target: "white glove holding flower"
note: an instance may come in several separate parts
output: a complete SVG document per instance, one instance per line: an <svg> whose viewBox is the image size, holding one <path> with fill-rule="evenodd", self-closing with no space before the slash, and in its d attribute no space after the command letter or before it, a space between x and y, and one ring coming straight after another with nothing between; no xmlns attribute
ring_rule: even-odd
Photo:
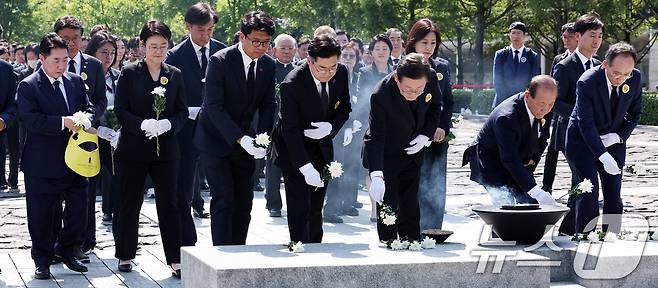
<svg viewBox="0 0 658 288"><path fill-rule="evenodd" d="M318 187L324 187L324 183L321 178L320 173L315 169L311 163L308 163L299 168L299 170L303 175L305 179L305 181L308 185Z"/></svg>
<svg viewBox="0 0 658 288"><path fill-rule="evenodd" d="M121 132L120 131L120 130L116 132L112 138L108 140L110 143L111 147L116 149L117 148Z"/></svg>
<svg viewBox="0 0 658 288"><path fill-rule="evenodd" d="M158 136L157 132L158 128L157 120L153 119L145 119L147 120L143 120L140 126L140 129L144 131L147 138L151 139L152 138Z"/></svg>
<svg viewBox="0 0 658 288"><path fill-rule="evenodd" d="M256 159L261 159L265 157L266 155L267 150L264 148L255 147L254 144L254 139L248 135L244 135L240 140L239 143L242 148Z"/></svg>
<svg viewBox="0 0 658 288"><path fill-rule="evenodd" d="M169 131L172 127L171 122L167 119L162 119L157 121L157 136L161 135Z"/></svg>
<svg viewBox="0 0 658 288"><path fill-rule="evenodd" d="M385 192L385 182L383 178L383 171L374 171L370 173L371 183L368 192L371 198L375 200L378 203L383 203L383 200Z"/></svg>
<svg viewBox="0 0 658 288"><path fill-rule="evenodd" d="M312 129L305 129L304 131L304 135L309 138L318 140L323 138L327 136L331 133L332 129L332 124L327 122L311 122L311 125L318 128Z"/></svg>
<svg viewBox="0 0 658 288"><path fill-rule="evenodd" d="M552 195L544 191L537 185L528 192L529 195L536 200L540 205L544 205L557 206L557 203L552 196Z"/></svg>
<svg viewBox="0 0 658 288"><path fill-rule="evenodd" d="M353 133L357 133L357 132L361 131L362 123L358 120L354 120L352 124L352 131Z"/></svg>
<svg viewBox="0 0 658 288"><path fill-rule="evenodd" d="M409 155L415 154L419 152L425 147L429 146L433 143L432 142L427 136L423 135L419 135L409 143L411 146L407 148L405 148L406 153Z"/></svg>

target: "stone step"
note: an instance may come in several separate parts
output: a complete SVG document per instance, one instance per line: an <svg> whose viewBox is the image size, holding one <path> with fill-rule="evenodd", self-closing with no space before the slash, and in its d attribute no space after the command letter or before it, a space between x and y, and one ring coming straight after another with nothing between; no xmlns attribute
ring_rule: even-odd
<svg viewBox="0 0 658 288"><path fill-rule="evenodd" d="M550 285L551 288L585 288L585 286L580 285L573 282L568 282L564 281L566 282L552 282Z"/></svg>

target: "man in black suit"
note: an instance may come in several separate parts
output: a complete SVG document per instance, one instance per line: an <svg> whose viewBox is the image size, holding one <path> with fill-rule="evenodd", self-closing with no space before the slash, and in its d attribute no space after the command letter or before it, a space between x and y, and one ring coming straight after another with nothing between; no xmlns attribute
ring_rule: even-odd
<svg viewBox="0 0 658 288"><path fill-rule="evenodd" d="M89 99L98 113L102 116L107 106L107 100L105 92L105 75L103 71L101 62L95 58L82 52L82 37L84 30L83 23L73 16L66 16L59 17L55 22L53 28L58 35L67 42L69 59L67 65L67 71L80 76L85 84L84 88ZM96 246L95 227L96 222L95 213L96 192L100 176L96 176L89 179L88 193L86 210L88 215L84 221L85 228L80 236L82 240L81 252L86 253L77 253L76 257L86 263L90 262L87 254ZM56 221L61 220L61 208L56 213ZM59 235L60 225L55 225L55 236ZM100 122L91 123L96 127Z"/></svg>
<svg viewBox="0 0 658 288"><path fill-rule="evenodd" d="M547 75L540 75L533 78L525 92L519 93L507 99L494 109L480 131L476 139L464 152L462 166L470 162L470 179L484 186L490 194L495 205L521 203L538 203L544 205L555 205L555 201L551 195L543 190L536 184L533 173L546 146L549 132L549 127L543 117L551 111L557 96L557 85L554 79Z"/></svg>
<svg viewBox="0 0 658 288"><path fill-rule="evenodd" d="M309 45L307 61L290 73L281 85L281 109L273 134L273 144L271 152L271 161L281 169L284 180L288 214L288 225L291 241L307 243L320 243L323 237L322 222L322 210L326 191L327 179L322 179L320 173L333 159L333 147L332 140L348 118L351 109L347 68L337 62L341 52L340 46L332 36L323 34L314 38Z"/></svg>
<svg viewBox="0 0 658 288"><path fill-rule="evenodd" d="M296 66L292 63L296 50L296 40L291 36L287 34L279 34L274 41L275 69L275 83L278 85L283 82L286 77ZM270 217L281 217L282 202L280 192L280 186L282 174L280 168L273 164L270 157L266 161L266 201L266 209L268 209ZM280 95L277 95L277 103L281 103ZM277 111L275 118L278 113Z"/></svg>
<svg viewBox="0 0 658 288"><path fill-rule="evenodd" d="M381 212L382 204L391 206L397 214L397 222L393 225L387 226L382 223L382 219L378 219L377 228L380 242L401 238L410 240L420 240L420 214L418 198L421 165L425 148L431 145L433 136L438 125L441 112L442 98L437 82L436 73L422 55L417 53L409 53L399 63L395 71L377 84L370 99L369 127L364 138L363 164L370 172L371 184L368 192L377 203L377 213Z"/></svg>
<svg viewBox="0 0 658 288"><path fill-rule="evenodd" d="M4 141L4 138L8 138L7 141L10 142L8 130L13 125L15 125L16 108L15 99L17 80L17 76L14 72L12 65L3 60L0 60L0 141ZM0 170L3 173L1 178L4 178L5 164L5 157L0 162L4 166ZM4 144L0 143L2 154L4 156ZM10 174L10 180L11 178L11 172Z"/></svg>
<svg viewBox="0 0 658 288"><path fill-rule="evenodd" d="M211 56L206 77L206 95L199 115L194 141L200 152L202 165L205 170L212 197L210 205L212 238L214 245L245 245L253 199L253 175L255 166L254 159L265 158L266 149L254 146L254 135L262 133L269 133L272 127L276 106L275 95L275 63L270 57L264 56L275 32L273 19L267 13L260 11L253 11L244 15L241 21L240 42ZM256 133L251 128L251 124L257 110L259 122Z"/></svg>
<svg viewBox="0 0 658 288"><path fill-rule="evenodd" d="M582 74L587 70L601 64L599 60L594 58L601 44L605 25L594 15L588 14L578 18L574 25L574 30L578 45L574 52L556 65L553 72L553 76L558 84L558 96L552 113L554 121L552 133L547 153L544 174L542 189L550 193L555 179L558 154L558 152L565 152L566 133L568 122L576 101L576 84ZM575 213L572 209L565 217L560 227L560 232L570 235L574 233L574 221ZM568 206L573 209L573 197L569 197ZM572 185L576 185L575 180L572 174Z"/></svg>
<svg viewBox="0 0 658 288"><path fill-rule="evenodd" d="M563 59L569 56L576 49L578 45L578 41L575 36L574 26L574 22L570 22L565 24L560 28L562 33L561 37L565 51L562 53L555 56L552 62L551 68L548 74L552 75L554 69L557 64Z"/></svg>
<svg viewBox="0 0 658 288"><path fill-rule="evenodd" d="M59 252L65 265L70 269L79 272L86 272L87 268L78 262L74 256L79 249L85 222L80 219L86 219L87 187L87 180L69 169L63 161L65 151L71 132L79 129L69 116L78 111L83 111L94 114L95 110L89 101L85 92L85 84L79 76L66 72L67 52L67 43L55 33L48 33L40 42L40 58L42 65L41 69L29 76L19 84L17 94L19 115L28 132L23 151L21 164L25 179L28 222L28 227L32 241L32 256L36 266L35 279L50 279L49 267L54 256L55 248ZM67 205L64 211L64 225L55 244L52 225L60 225L53 221L57 208L61 209L63 199Z"/></svg>
<svg viewBox="0 0 658 288"><path fill-rule="evenodd" d="M189 116L178 136L181 153L181 158L178 174L178 195L182 234L182 246L194 246L197 240L195 225L190 210L193 202L200 198L200 203L196 203L194 210L195 216L202 218L209 217L208 213L204 212L203 199L200 195L200 180L197 165L199 154L192 140L197 122L196 120L204 97L203 93L209 56L226 47L223 43L211 38L216 23L218 19L217 15L209 4L200 2L189 7L185 15L186 26L189 32L189 38L169 50L165 62L179 68L182 73L186 92Z"/></svg>

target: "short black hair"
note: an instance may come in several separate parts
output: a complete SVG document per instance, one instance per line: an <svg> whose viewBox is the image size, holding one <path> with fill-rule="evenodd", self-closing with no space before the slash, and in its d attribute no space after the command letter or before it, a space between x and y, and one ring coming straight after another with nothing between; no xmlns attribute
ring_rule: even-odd
<svg viewBox="0 0 658 288"><path fill-rule="evenodd" d="M601 28L604 33L605 27L603 22L599 18L597 14L593 13L589 13L579 17L574 23L574 32L580 33L582 36L586 31L591 30L596 30Z"/></svg>
<svg viewBox="0 0 658 288"><path fill-rule="evenodd" d="M303 37L305 38L301 38L298 42L297 45L298 48L302 46L303 45L310 44L311 40L309 38Z"/></svg>
<svg viewBox="0 0 658 288"><path fill-rule="evenodd" d="M336 40L331 36L326 34L322 34L314 38L311 42L308 48L308 55L315 60L318 58L328 58L332 56L337 56L338 58L341 54L341 48Z"/></svg>
<svg viewBox="0 0 658 288"><path fill-rule="evenodd" d="M239 42L240 42L240 31L236 32L233 36L233 42L231 43L236 44Z"/></svg>
<svg viewBox="0 0 658 288"><path fill-rule="evenodd" d="M67 28L80 30L82 36L83 33L84 35L84 28L83 24L80 20L73 16L67 15L61 17L56 20L53 26L53 30L56 34L57 33L61 30Z"/></svg>
<svg viewBox="0 0 658 288"><path fill-rule="evenodd" d="M8 47L4 46L1 46L0 44L0 56L6 54L10 53L9 52L9 51Z"/></svg>
<svg viewBox="0 0 658 288"><path fill-rule="evenodd" d="M511 23L508 29L508 32L511 32L511 30L515 29L523 31L525 33L529 32L528 31L526 25L522 22L518 21L514 21L516 22Z"/></svg>
<svg viewBox="0 0 658 288"><path fill-rule="evenodd" d="M31 43L27 45L24 50L23 53L25 57L26 59L27 57L27 53L30 52L31 52L37 55L39 54L39 45L36 43Z"/></svg>
<svg viewBox="0 0 658 288"><path fill-rule="evenodd" d="M561 27L561 33L575 33L574 26L574 22L569 22L565 24Z"/></svg>
<svg viewBox="0 0 658 288"><path fill-rule="evenodd" d="M216 13L210 4L203 2L198 2L188 8L185 14L184 18L185 22L195 25L207 25L211 20L214 25L218 22L218 17Z"/></svg>
<svg viewBox="0 0 658 288"><path fill-rule="evenodd" d="M104 31L108 33L112 33L112 29L108 26L104 24L97 24L92 27L90 31L90 37L92 37L92 36L100 31Z"/></svg>
<svg viewBox="0 0 658 288"><path fill-rule="evenodd" d="M429 63L425 60L422 54L416 53L411 53L406 55L399 63L396 69L396 73L400 82L404 77L412 79L419 79L424 78L429 80L430 72L430 67Z"/></svg>
<svg viewBox="0 0 658 288"><path fill-rule="evenodd" d="M129 39L126 46L127 50L136 49L140 48L139 47L139 37L133 37Z"/></svg>
<svg viewBox="0 0 658 288"><path fill-rule="evenodd" d="M52 49L62 48L68 50L68 46L65 40L62 39L56 32L51 32L45 35L44 35L39 45L40 54L46 57L50 55Z"/></svg>
<svg viewBox="0 0 658 288"><path fill-rule="evenodd" d="M344 35L348 38L348 42L351 38L350 35L344 30L340 29L336 29L335 31L336 35Z"/></svg>
<svg viewBox="0 0 658 288"><path fill-rule="evenodd" d="M387 35L383 34L378 34L374 36L373 37L370 42L368 48L370 52L372 52L376 43L379 42L383 42L388 46L390 51L394 50L393 49L392 43Z"/></svg>
<svg viewBox="0 0 658 288"><path fill-rule="evenodd" d="M117 54L117 50L116 39L111 36L107 31L99 31L94 34L90 39L86 49L85 54L87 54L95 57L96 52L104 45L108 43L115 49L114 58L114 62L109 66L112 66L117 60L116 58Z"/></svg>
<svg viewBox="0 0 658 288"><path fill-rule="evenodd" d="M361 39L357 37L352 37L354 38L350 38L350 41L356 43L358 46L359 51L362 52L363 52L363 45L364 45L362 40Z"/></svg>
<svg viewBox="0 0 658 288"><path fill-rule="evenodd" d="M145 43L149 37L158 35L164 37L168 42L171 38L171 31L169 27L163 22L159 20L149 20L144 23L139 36L140 40Z"/></svg>
<svg viewBox="0 0 658 288"><path fill-rule="evenodd" d="M262 31L267 33L268 35L273 36L275 33L275 25L274 21L270 15L265 12L260 10L256 10L247 13L242 17L240 31L245 35L249 35L253 31Z"/></svg>
<svg viewBox="0 0 658 288"><path fill-rule="evenodd" d="M16 53L16 51L25 49L25 46L21 45L22 44L17 44L14 49L14 53Z"/></svg>
<svg viewBox="0 0 658 288"><path fill-rule="evenodd" d="M634 61L637 61L637 52L633 46L625 42L620 42L614 44L610 46L605 55L605 59L606 59L609 66L615 58L621 55L630 56L632 57Z"/></svg>

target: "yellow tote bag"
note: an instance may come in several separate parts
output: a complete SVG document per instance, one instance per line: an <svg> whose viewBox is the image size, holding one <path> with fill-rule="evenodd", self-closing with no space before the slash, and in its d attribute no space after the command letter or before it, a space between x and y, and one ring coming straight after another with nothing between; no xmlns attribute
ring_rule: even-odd
<svg viewBox="0 0 658 288"><path fill-rule="evenodd" d="M73 133L69 139L65 152L65 163L71 170L80 175L86 177L91 177L95 176L99 173L101 168L98 142L98 138L97 134L92 134L87 132L80 128L78 131ZM82 147L81 144L85 144L89 145L93 142L95 149L89 152Z"/></svg>

